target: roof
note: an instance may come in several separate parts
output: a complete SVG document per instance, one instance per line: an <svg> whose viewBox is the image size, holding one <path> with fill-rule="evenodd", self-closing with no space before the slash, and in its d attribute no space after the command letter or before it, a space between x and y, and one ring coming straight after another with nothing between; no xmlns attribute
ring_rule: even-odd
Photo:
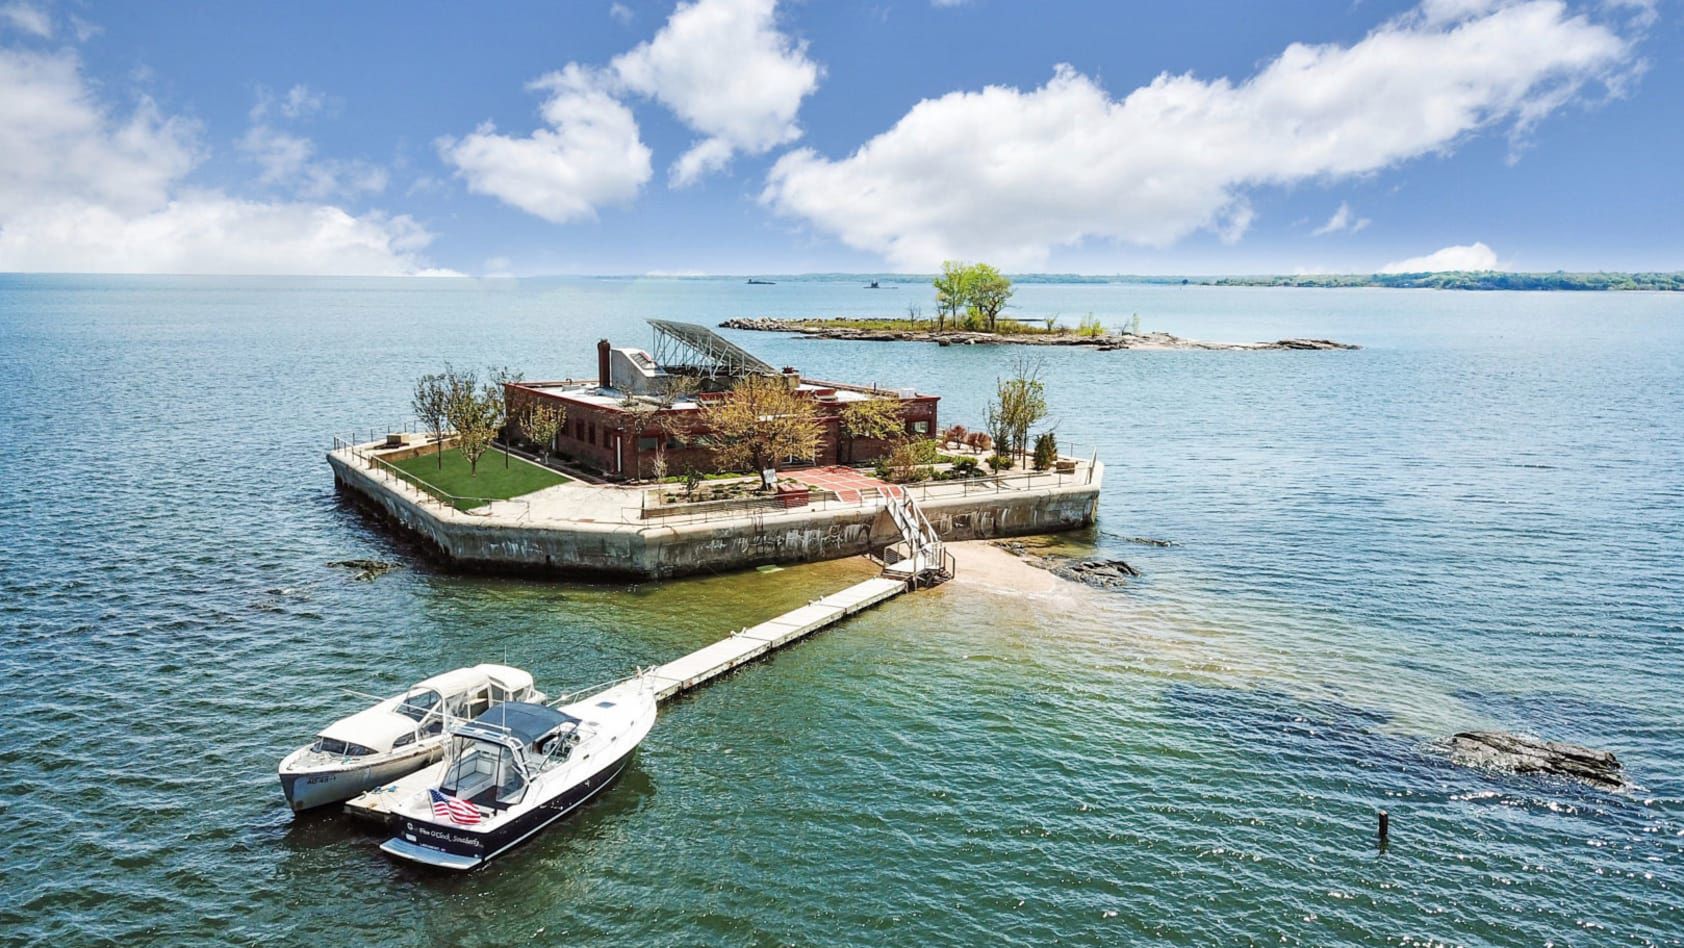
<svg viewBox="0 0 1684 948"><path fill-rule="evenodd" d="M516 692L533 687L534 682L533 676L525 670L504 665L484 663L474 666L473 670L484 675L508 692Z"/></svg>
<svg viewBox="0 0 1684 948"><path fill-rule="evenodd" d="M433 689L444 695L453 695L483 687L486 682L487 672L482 669L486 666L470 668L461 668L439 674L426 679L413 686L410 691L422 689Z"/></svg>
<svg viewBox="0 0 1684 948"><path fill-rule="evenodd" d="M398 737L413 731L417 725L415 721L386 707L378 706L364 710L335 722L320 732L320 737L361 745L379 753L390 751Z"/></svg>
<svg viewBox="0 0 1684 948"><path fill-rule="evenodd" d="M455 733L475 733L500 737L499 728L526 745L529 745L565 724L577 724L581 720L545 705L526 702L506 702L496 706L468 723L457 728Z"/></svg>

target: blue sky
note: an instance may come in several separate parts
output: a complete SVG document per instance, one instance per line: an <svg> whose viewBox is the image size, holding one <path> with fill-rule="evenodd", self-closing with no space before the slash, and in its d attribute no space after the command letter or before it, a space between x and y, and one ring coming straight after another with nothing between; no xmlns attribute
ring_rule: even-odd
<svg viewBox="0 0 1684 948"><path fill-rule="evenodd" d="M1684 37L1673 5L1622 0L1462 0L1156 4L699 0L689 3L325 4L108 4L0 0L0 270L344 273L771 273L929 269L946 257L991 260L1017 272L1156 273L1342 272L1486 265L1520 270L1682 268Z"/></svg>

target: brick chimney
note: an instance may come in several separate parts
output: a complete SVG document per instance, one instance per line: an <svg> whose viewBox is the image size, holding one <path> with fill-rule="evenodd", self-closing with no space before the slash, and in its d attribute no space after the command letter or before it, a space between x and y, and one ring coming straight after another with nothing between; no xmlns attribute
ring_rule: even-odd
<svg viewBox="0 0 1684 948"><path fill-rule="evenodd" d="M599 384L601 388L611 388L610 354L611 344L607 339L600 339L597 345Z"/></svg>

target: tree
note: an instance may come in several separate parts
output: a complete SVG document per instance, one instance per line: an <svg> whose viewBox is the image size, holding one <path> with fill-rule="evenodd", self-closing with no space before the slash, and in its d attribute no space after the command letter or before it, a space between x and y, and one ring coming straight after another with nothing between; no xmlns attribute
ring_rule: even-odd
<svg viewBox="0 0 1684 948"><path fill-rule="evenodd" d="M839 420L841 432L847 445L847 461L853 462L855 442L862 438L885 440L900 434L903 428L900 404L898 398L874 397L860 401L850 402L842 409Z"/></svg>
<svg viewBox="0 0 1684 948"><path fill-rule="evenodd" d="M1033 464L1034 470L1043 471L1051 469L1058 459L1058 452L1056 438L1052 431L1045 431L1038 435L1034 441Z"/></svg>
<svg viewBox="0 0 1684 948"><path fill-rule="evenodd" d="M527 403L521 411L518 422L525 436L540 445L541 457L546 461L556 438L563 429L566 419L565 408L548 400L534 400Z"/></svg>
<svg viewBox="0 0 1684 948"><path fill-rule="evenodd" d="M991 265L979 263L969 267L962 284L965 295L965 301L983 320L988 332L994 332L999 314L1012 296L1014 291L1010 280Z"/></svg>
<svg viewBox="0 0 1684 948"><path fill-rule="evenodd" d="M501 388L492 384L480 386L476 373L471 370L459 371L447 368L445 384L448 394L447 419L457 434L457 446L470 465L470 477L477 477L477 462L490 447L506 420L505 402Z"/></svg>
<svg viewBox="0 0 1684 948"><path fill-rule="evenodd" d="M956 326L959 311L968 304L966 281L970 268L962 262L949 260L942 263L942 272L932 282L937 294L937 333L941 332L950 319Z"/></svg>
<svg viewBox="0 0 1684 948"><path fill-rule="evenodd" d="M817 407L812 401L798 396L780 376L749 375L741 379L721 398L703 404L702 419L709 432L705 438L717 464L728 470L752 469L762 474L762 488L769 489L772 485L764 472L775 471L778 463L787 458L811 458L815 456L821 436Z"/></svg>
<svg viewBox="0 0 1684 948"><path fill-rule="evenodd" d="M998 439L997 450L1024 457L1028 448L1028 433L1031 427L1045 418L1048 410L1045 398L1045 386L1039 377L1043 366L1037 361L1019 360L1013 363L1013 376L998 381L996 399L988 413L991 428L996 430Z"/></svg>
<svg viewBox="0 0 1684 948"><path fill-rule="evenodd" d="M442 470L443 438L448 419L449 392L446 385L446 374L425 374L417 381L412 398L412 408L417 418L426 428L437 446L438 466Z"/></svg>
<svg viewBox="0 0 1684 948"><path fill-rule="evenodd" d="M666 454L668 442L686 443L690 436L691 424L680 414L672 412L673 406L679 401L694 395L699 387L699 382L695 377L683 375L667 375L656 378L653 395L629 396L623 404L632 415L637 438L642 438L652 426L657 433L655 453L650 462L651 474L656 481L665 480L669 467Z"/></svg>
<svg viewBox="0 0 1684 948"><path fill-rule="evenodd" d="M505 367L491 369L489 385L494 388L498 398L503 402L503 422L500 428L510 424L514 419L510 412L506 385L523 380L523 373ZM509 448L509 437L507 432L503 432L504 455L506 468L510 467Z"/></svg>

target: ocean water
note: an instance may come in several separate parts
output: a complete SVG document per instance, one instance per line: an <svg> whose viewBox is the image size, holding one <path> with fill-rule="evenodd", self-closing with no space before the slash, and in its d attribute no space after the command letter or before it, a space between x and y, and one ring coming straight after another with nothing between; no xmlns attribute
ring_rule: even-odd
<svg viewBox="0 0 1684 948"><path fill-rule="evenodd" d="M334 815L290 816L273 777L276 760L359 699L452 666L506 658L561 692L672 657L863 575L855 562L657 584L568 584L450 574L337 496L323 458L331 433L402 422L413 377L442 365L512 365L535 377L590 373L595 339L646 344L648 316L712 322L737 315L896 314L930 301L923 286L863 290L854 280L665 280L429 281L0 277L0 763L0 941L470 944L1214 943L1679 944L1684 926L1684 296L1033 284L1017 295L1023 315L1098 316L1197 338L1243 341L1321 335L1364 345L1350 353L1041 352L1060 439L1109 463L1098 528L1066 539L1070 549L1128 558L1144 575L1125 590L1028 598L957 583L890 603L670 705L622 781L586 809L478 873L447 877L396 864L377 851L379 836ZM916 386L942 394L943 421L976 424L995 378L1019 349L830 342L737 332L752 351L815 376ZM1625 793L1449 766L1432 742L1473 726L1514 729L1615 750L1636 786ZM328 562L362 556L401 561L405 568L364 583ZM1375 810L1391 811L1391 847L1374 847Z"/></svg>

